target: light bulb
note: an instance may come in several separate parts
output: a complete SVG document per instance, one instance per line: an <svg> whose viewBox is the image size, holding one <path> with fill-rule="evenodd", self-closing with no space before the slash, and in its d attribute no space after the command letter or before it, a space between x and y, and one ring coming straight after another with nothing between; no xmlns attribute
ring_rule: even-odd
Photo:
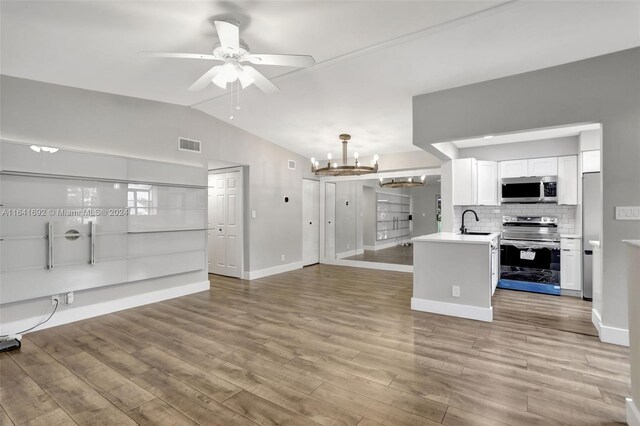
<svg viewBox="0 0 640 426"><path fill-rule="evenodd" d="M311 163L314 164L315 164L316 160L315 157L311 157Z"/></svg>
<svg viewBox="0 0 640 426"><path fill-rule="evenodd" d="M409 178L408 181L410 184L412 182L412 178Z"/></svg>
<svg viewBox="0 0 640 426"><path fill-rule="evenodd" d="M41 150L41 148L39 146L33 145L29 147L31 148L29 149L31 149L36 152L40 152Z"/></svg>
<svg viewBox="0 0 640 426"><path fill-rule="evenodd" d="M221 68L219 74L223 76L228 83L235 82L239 76L239 72L236 65L231 62L226 62Z"/></svg>
<svg viewBox="0 0 640 426"><path fill-rule="evenodd" d="M330 153L327 154L327 159L330 160L332 159L332 154Z"/></svg>
<svg viewBox="0 0 640 426"><path fill-rule="evenodd" d="M359 157L359 156L358 152L355 152L354 155L354 159L356 159L356 161Z"/></svg>
<svg viewBox="0 0 640 426"><path fill-rule="evenodd" d="M424 182L426 178L426 175L422 175L421 177L421 181Z"/></svg>
<svg viewBox="0 0 640 426"><path fill-rule="evenodd" d="M335 161L333 164L333 168L337 168L337 164Z"/></svg>
<svg viewBox="0 0 640 426"><path fill-rule="evenodd" d="M375 163L377 163L379 159L379 157L376 153L373 157L374 164Z"/></svg>
<svg viewBox="0 0 640 426"><path fill-rule="evenodd" d="M319 166L319 161L316 160L314 164L316 168Z"/></svg>
<svg viewBox="0 0 640 426"><path fill-rule="evenodd" d="M223 89L226 89L227 84L227 80L222 71L222 66L216 66L217 69L218 67L218 72L216 76L212 79L212 82L217 86Z"/></svg>
<svg viewBox="0 0 640 426"><path fill-rule="evenodd" d="M381 178L379 180L381 184L383 182L383 178Z"/></svg>

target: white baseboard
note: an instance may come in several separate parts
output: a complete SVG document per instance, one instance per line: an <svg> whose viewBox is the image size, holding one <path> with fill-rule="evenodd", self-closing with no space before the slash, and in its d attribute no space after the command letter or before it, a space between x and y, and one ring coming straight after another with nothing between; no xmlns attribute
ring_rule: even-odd
<svg viewBox="0 0 640 426"><path fill-rule="evenodd" d="M210 284L208 280L154 291L147 292L125 297L87 305L62 305L66 308L63 310L58 309L48 322L40 326L33 331L40 330L115 312L165 300L171 299L191 294L210 290ZM38 316L19 320L3 324L3 332L11 330L16 331L26 329L42 320L42 316Z"/></svg>
<svg viewBox="0 0 640 426"><path fill-rule="evenodd" d="M339 253L336 254L336 258L341 259L348 257L359 255L364 253L364 248L363 248L355 250L351 250Z"/></svg>
<svg viewBox="0 0 640 426"><path fill-rule="evenodd" d="M598 312L594 309L592 309L592 322L598 331L599 337L602 342L614 344L629 347L629 330L604 325Z"/></svg>
<svg viewBox="0 0 640 426"><path fill-rule="evenodd" d="M363 261L358 260L336 259L324 259L319 263L332 265L354 267L389 271L413 273L413 265L408 265L387 263Z"/></svg>
<svg viewBox="0 0 640 426"><path fill-rule="evenodd" d="M395 241L390 241L392 242L379 243L373 244L375 245L370 245L364 246L364 249L374 251L394 247L401 244L403 242Z"/></svg>
<svg viewBox="0 0 640 426"><path fill-rule="evenodd" d="M640 426L640 408L635 404L631 398L626 398L626 417L628 426Z"/></svg>
<svg viewBox="0 0 640 426"><path fill-rule="evenodd" d="M492 307L487 308L444 302L415 298L411 298L411 309L414 310L439 314L453 316L470 319L488 322L492 322L493 318L493 314Z"/></svg>
<svg viewBox="0 0 640 426"><path fill-rule="evenodd" d="M261 278L273 275L291 271L303 268L303 261L298 261L300 262L295 262L258 270L246 272L245 279L252 280Z"/></svg>

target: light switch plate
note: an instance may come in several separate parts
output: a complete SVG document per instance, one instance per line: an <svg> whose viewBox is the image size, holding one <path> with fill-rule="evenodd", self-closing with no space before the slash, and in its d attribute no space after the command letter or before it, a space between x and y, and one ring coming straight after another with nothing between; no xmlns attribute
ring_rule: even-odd
<svg viewBox="0 0 640 426"><path fill-rule="evenodd" d="M256 210L251 210L251 217L252 219L256 219L257 215L257 214Z"/></svg>
<svg viewBox="0 0 640 426"><path fill-rule="evenodd" d="M640 206L617 206L615 209L615 216L616 220L640 220Z"/></svg>

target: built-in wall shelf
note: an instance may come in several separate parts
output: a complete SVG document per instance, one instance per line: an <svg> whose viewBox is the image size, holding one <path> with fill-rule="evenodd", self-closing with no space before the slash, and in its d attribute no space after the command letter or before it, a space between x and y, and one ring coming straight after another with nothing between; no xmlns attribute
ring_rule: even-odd
<svg viewBox="0 0 640 426"><path fill-rule="evenodd" d="M207 172L205 168L61 149L43 151L26 144L0 141L0 202L3 213L0 228L0 304L51 296L57 294L137 281L206 269L207 231Z"/></svg>

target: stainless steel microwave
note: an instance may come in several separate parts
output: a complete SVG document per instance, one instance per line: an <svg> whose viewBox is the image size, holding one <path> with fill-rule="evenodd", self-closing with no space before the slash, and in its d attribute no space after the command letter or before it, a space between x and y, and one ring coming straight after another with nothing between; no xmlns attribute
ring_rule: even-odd
<svg viewBox="0 0 640 426"><path fill-rule="evenodd" d="M504 203L557 203L557 176L549 176L545 177L534 177L506 178L502 179L501 202Z"/></svg>

